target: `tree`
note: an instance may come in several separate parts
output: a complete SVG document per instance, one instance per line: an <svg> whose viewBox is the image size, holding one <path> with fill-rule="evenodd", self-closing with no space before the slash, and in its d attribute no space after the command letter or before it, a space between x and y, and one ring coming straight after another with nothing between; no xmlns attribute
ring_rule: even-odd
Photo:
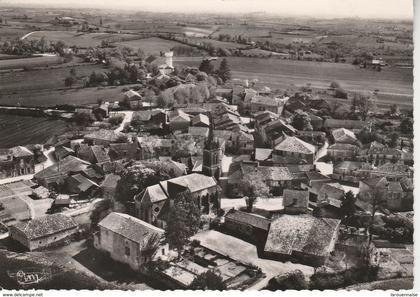
<svg viewBox="0 0 420 297"><path fill-rule="evenodd" d="M147 167L141 162L134 162L125 169L121 175L121 179L118 181L117 188L117 200L121 202L125 202L132 201L135 195L139 193L149 186L156 184L160 181L155 170Z"/></svg>
<svg viewBox="0 0 420 297"><path fill-rule="evenodd" d="M207 270L207 271L200 274L194 279L189 288L189 289L196 290L226 290L226 286L224 282L223 283L223 278L218 274L211 270Z"/></svg>
<svg viewBox="0 0 420 297"><path fill-rule="evenodd" d="M70 71L70 75L72 76L76 76L77 75L76 68L71 68Z"/></svg>
<svg viewBox="0 0 420 297"><path fill-rule="evenodd" d="M390 134L389 135L389 140L390 138L389 145L389 146L393 148L397 147L398 144L399 134L395 132L394 132Z"/></svg>
<svg viewBox="0 0 420 297"><path fill-rule="evenodd" d="M210 60L208 59L204 59L201 63L199 67L199 70L208 74L212 74L214 71L214 67Z"/></svg>
<svg viewBox="0 0 420 297"><path fill-rule="evenodd" d="M84 127L88 125L94 121L89 113L85 113L81 112L83 113L76 113L73 119L77 126Z"/></svg>
<svg viewBox="0 0 420 297"><path fill-rule="evenodd" d="M173 94L169 91L163 91L165 92L161 92L157 98L157 106L161 108L165 108L173 106L174 102L175 102Z"/></svg>
<svg viewBox="0 0 420 297"><path fill-rule="evenodd" d="M348 94L347 93L343 88L340 87L335 89L335 97L337 98L346 99L348 98Z"/></svg>
<svg viewBox="0 0 420 297"><path fill-rule="evenodd" d="M401 133L406 134L412 134L413 132L413 122L412 118L408 117L407 117L403 119L400 124L400 129Z"/></svg>
<svg viewBox="0 0 420 297"><path fill-rule="evenodd" d="M366 119L370 112L373 112L376 108L376 104L372 97L370 97L360 94L356 93L353 98L352 104L355 112L357 109L358 111L362 117L363 120L367 120Z"/></svg>
<svg viewBox="0 0 420 297"><path fill-rule="evenodd" d="M64 83L66 87L70 87L74 84L75 80L73 76L68 76L70 77L66 77L64 81Z"/></svg>
<svg viewBox="0 0 420 297"><path fill-rule="evenodd" d="M267 198L271 196L270 190L259 171L255 170L256 171L250 171L243 175L240 185L243 193L246 197L247 209L248 212L251 212L255 203L257 198L259 197L263 198Z"/></svg>
<svg viewBox="0 0 420 297"><path fill-rule="evenodd" d="M330 88L335 89L341 88L341 86L337 81L333 81L332 83L331 81Z"/></svg>
<svg viewBox="0 0 420 297"><path fill-rule="evenodd" d="M231 79L231 72L230 67L226 59L224 58L221 62L218 73L220 78L225 82Z"/></svg>
<svg viewBox="0 0 420 297"><path fill-rule="evenodd" d="M312 125L311 124L311 119L309 115L301 110L297 109L292 121L292 124L296 129L304 131L312 131L313 129Z"/></svg>
<svg viewBox="0 0 420 297"><path fill-rule="evenodd" d="M108 199L106 199L100 201L96 203L92 211L90 216L91 226L91 230L96 230L98 223L104 218L112 211L113 205L112 201Z"/></svg>
<svg viewBox="0 0 420 297"><path fill-rule="evenodd" d="M390 115L399 115L400 113L400 109L398 105L396 104L392 104L390 107Z"/></svg>
<svg viewBox="0 0 420 297"><path fill-rule="evenodd" d="M341 209L341 216L343 220L345 219L346 221L355 214L356 210L355 205L356 199L352 191L349 191L345 193L344 199L341 206L340 211Z"/></svg>
<svg viewBox="0 0 420 297"><path fill-rule="evenodd" d="M170 248L176 248L178 253L178 258L180 258L185 245L189 242L190 237L194 235L199 230L200 220L200 215L201 215L199 207L193 198L190 191L188 190L180 193L175 197L173 206L169 209L165 231L165 236Z"/></svg>

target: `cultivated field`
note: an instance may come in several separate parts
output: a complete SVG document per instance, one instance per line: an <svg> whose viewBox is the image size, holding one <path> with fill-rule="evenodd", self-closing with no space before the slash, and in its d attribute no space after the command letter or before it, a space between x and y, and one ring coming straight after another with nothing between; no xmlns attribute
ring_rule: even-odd
<svg viewBox="0 0 420 297"><path fill-rule="evenodd" d="M65 122L60 120L52 120L41 117L32 117L4 114L0 114L0 147L5 148L20 145L39 143L44 143L52 136L61 134L68 129Z"/></svg>
<svg viewBox="0 0 420 297"><path fill-rule="evenodd" d="M0 95L12 94L30 91L37 91L49 89L54 89L65 88L64 79L70 75L70 69L75 68L77 77L81 78L84 76L88 76L94 71L100 72L104 70L103 66L99 65L92 65L86 64L86 65L71 67L67 67L52 69L11 72L0 73ZM81 79L80 82L74 84L74 86L78 86L82 84Z"/></svg>
<svg viewBox="0 0 420 297"><path fill-rule="evenodd" d="M111 101L122 100L122 88L130 88L130 84L125 86L113 87L99 87L76 89L50 90L21 92L17 94L4 95L0 97L0 105L9 105L32 106L52 106L60 104L68 104L79 105L91 103L96 103L100 99L106 101Z"/></svg>
<svg viewBox="0 0 420 297"><path fill-rule="evenodd" d="M41 56L39 57L24 58L16 59L10 59L0 60L0 70L11 69L21 69L25 67L43 67L51 65L55 65L61 63L62 63L63 59L61 57L57 56Z"/></svg>
<svg viewBox="0 0 420 297"><path fill-rule="evenodd" d="M327 89L332 81L338 81L346 91L356 92L361 91L372 92L377 89L379 90L378 101L383 101L389 103L396 103L408 105L412 105L413 87L412 89L413 80L412 69L405 69L389 67L380 72L359 68L350 64L300 61L277 59L244 58L240 57L227 57L228 61L232 70L233 78L246 79L256 79L260 85L266 85L274 89L286 89L292 86L300 87L310 83L313 88ZM198 66L201 60L197 58L183 58L174 60L175 64L186 66Z"/></svg>
<svg viewBox="0 0 420 297"><path fill-rule="evenodd" d="M225 42L212 39L206 39L194 37L191 37L187 39L191 42L198 45L205 43L211 43L214 47L219 48L231 49L244 48L249 47L246 45L233 42Z"/></svg>
<svg viewBox="0 0 420 297"><path fill-rule="evenodd" d="M180 43L175 41L160 39L162 38L152 37L153 38L148 38L128 41L115 43L113 45L124 46L131 48L136 52L140 47L146 55L159 55L160 52L164 52L169 50L175 46L184 45Z"/></svg>
<svg viewBox="0 0 420 297"><path fill-rule="evenodd" d="M112 42L127 40L138 38L138 36L131 34L125 34L103 33L85 33L81 32L61 31L37 31L32 33L25 38L32 39L39 39L43 37L47 40L52 42L56 42L60 41L64 42L67 46L75 46L81 48L86 48L91 47L100 46L102 41L105 40Z"/></svg>

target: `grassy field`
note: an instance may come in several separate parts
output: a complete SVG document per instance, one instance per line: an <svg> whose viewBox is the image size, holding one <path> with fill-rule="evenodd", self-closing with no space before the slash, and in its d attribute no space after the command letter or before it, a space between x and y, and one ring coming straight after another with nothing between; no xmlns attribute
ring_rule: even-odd
<svg viewBox="0 0 420 297"><path fill-rule="evenodd" d="M39 39L45 36L45 39L53 42L62 41L69 46L75 46L81 48L86 48L90 47L99 46L103 40L106 40L112 42L125 40L130 39L137 38L137 36L132 34L124 34L102 33L85 33L70 31L36 31L31 34L26 38L31 39Z"/></svg>
<svg viewBox="0 0 420 297"><path fill-rule="evenodd" d="M52 136L61 134L68 129L66 123L60 120L52 120L41 117L32 117L4 114L0 114L0 147L5 148L20 145L39 143L43 143Z"/></svg>
<svg viewBox="0 0 420 297"><path fill-rule="evenodd" d="M412 105L413 87L413 78L412 69L386 68L380 72L369 70L359 68L349 64L299 61L276 59L245 58L237 57L227 57L228 61L232 70L233 78L246 79L256 79L259 84L268 86L274 89L286 89L292 86L303 86L310 82L313 88L327 89L332 81L338 81L345 90L354 92L361 91L367 91L372 92L377 89L379 90L378 101L397 103ZM193 58L175 59L173 64L183 66L198 66L201 59Z"/></svg>
<svg viewBox="0 0 420 297"><path fill-rule="evenodd" d="M152 55L150 54L159 55L160 51L164 52L170 50L172 47L182 45L181 43L175 41L165 40L157 37L148 38L128 41L122 42L114 43L114 45L123 46L129 47L136 51L140 48L143 50L146 55Z"/></svg>
<svg viewBox="0 0 420 297"><path fill-rule="evenodd" d="M100 71L104 70L102 65L91 65L87 64L82 66L68 67L52 69L11 72L0 73L0 95L13 94L30 91L37 91L50 89L65 88L64 79L69 76L70 69L75 68L77 77L81 78L84 76L88 76L94 71ZM83 82L75 83L75 86L79 85Z"/></svg>
<svg viewBox="0 0 420 297"><path fill-rule="evenodd" d="M205 43L210 43L215 47L223 48L228 49L246 48L248 46L246 45L245 45L233 42L225 42L212 39L206 39L194 37L190 37L187 39L197 45Z"/></svg>
<svg viewBox="0 0 420 297"><path fill-rule="evenodd" d="M17 94L6 95L0 96L0 105L40 106L53 106L59 104L71 104L78 105L92 103L96 103L100 99L106 101L122 100L122 88L130 88L129 84L127 86L111 87L99 87L76 89L53 90L49 90L21 92Z"/></svg>
<svg viewBox="0 0 420 297"><path fill-rule="evenodd" d="M0 70L11 69L20 69L26 67L41 67L58 64L62 62L62 58L58 56L43 56L39 57L26 58L16 59L12 59L0 60Z"/></svg>

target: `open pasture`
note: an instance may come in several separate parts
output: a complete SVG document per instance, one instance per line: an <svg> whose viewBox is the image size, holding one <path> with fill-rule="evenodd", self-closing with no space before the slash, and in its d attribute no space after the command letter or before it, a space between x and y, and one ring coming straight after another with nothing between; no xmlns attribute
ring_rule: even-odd
<svg viewBox="0 0 420 297"><path fill-rule="evenodd" d="M37 31L30 34L27 38L30 39L39 39L43 37L47 40L52 42L56 42L60 41L64 42L67 46L75 46L81 48L86 48L91 47L100 46L103 40L113 42L136 38L137 36L132 34L100 33L88 33L69 31Z"/></svg>
<svg viewBox="0 0 420 297"><path fill-rule="evenodd" d="M244 48L249 47L246 45L233 42L227 42L211 39L207 39L195 37L189 37L188 40L193 43L197 45L201 45L204 43L209 43L213 45L214 47L219 48L231 49Z"/></svg>
<svg viewBox="0 0 420 297"><path fill-rule="evenodd" d="M33 117L23 116L4 114L0 113L0 148L5 148L20 145L24 145L38 143L43 143L46 141L52 136L61 134L67 130L67 125L64 121L58 120L53 120L42 117Z"/></svg>
<svg viewBox="0 0 420 297"><path fill-rule="evenodd" d="M38 57L11 59L0 60L0 70L11 69L18 69L36 67L45 67L62 63L63 59L62 57L56 56L40 56Z"/></svg>
<svg viewBox="0 0 420 297"><path fill-rule="evenodd" d="M255 58L233 57L227 58L232 71L233 78L246 79L256 79L259 84L268 86L274 89L286 89L291 86L300 87L310 83L312 87L322 89L327 89L332 81L338 81L345 90L353 92L372 92L379 89L378 101L382 101L388 103L398 103L412 106L413 97L413 78L412 69L406 69L391 67L385 68L380 72L359 68L349 64L287 60L271 58L267 59ZM192 58L174 59L174 64L182 66L199 66L201 60ZM215 62L217 68L219 62Z"/></svg>
<svg viewBox="0 0 420 297"><path fill-rule="evenodd" d="M82 105L92 103L96 103L100 99L106 101L114 101L122 99L122 88L130 88L130 84L125 86L113 87L98 87L74 89L50 90L20 92L17 94L0 95L0 105L38 106L54 106L60 104Z"/></svg>
<svg viewBox="0 0 420 297"><path fill-rule="evenodd" d="M176 46L184 45L178 42L170 40L167 40L155 37L150 37L152 38L147 38L116 43L113 45L129 47L135 51L137 51L140 47L146 55L159 55L160 52L165 52Z"/></svg>
<svg viewBox="0 0 420 297"><path fill-rule="evenodd" d="M73 67L53 68L40 70L22 71L16 71L0 73L0 95L11 94L17 94L22 92L59 89L60 88L65 88L64 79L70 75L70 70L73 68L76 70L76 76L81 80L73 85L73 87L82 85L82 78L90 75L94 71L100 72L104 70L102 65L93 65L87 64Z"/></svg>

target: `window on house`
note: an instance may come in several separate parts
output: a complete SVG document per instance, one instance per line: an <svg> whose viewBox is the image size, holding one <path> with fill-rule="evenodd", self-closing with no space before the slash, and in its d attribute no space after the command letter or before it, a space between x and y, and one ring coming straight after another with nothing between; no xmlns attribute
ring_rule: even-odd
<svg viewBox="0 0 420 297"><path fill-rule="evenodd" d="M126 256L130 256L130 248L128 244L126 242L125 250L125 254Z"/></svg>
<svg viewBox="0 0 420 297"><path fill-rule="evenodd" d="M161 255L165 255L165 249L162 249L161 253L163 254Z"/></svg>

